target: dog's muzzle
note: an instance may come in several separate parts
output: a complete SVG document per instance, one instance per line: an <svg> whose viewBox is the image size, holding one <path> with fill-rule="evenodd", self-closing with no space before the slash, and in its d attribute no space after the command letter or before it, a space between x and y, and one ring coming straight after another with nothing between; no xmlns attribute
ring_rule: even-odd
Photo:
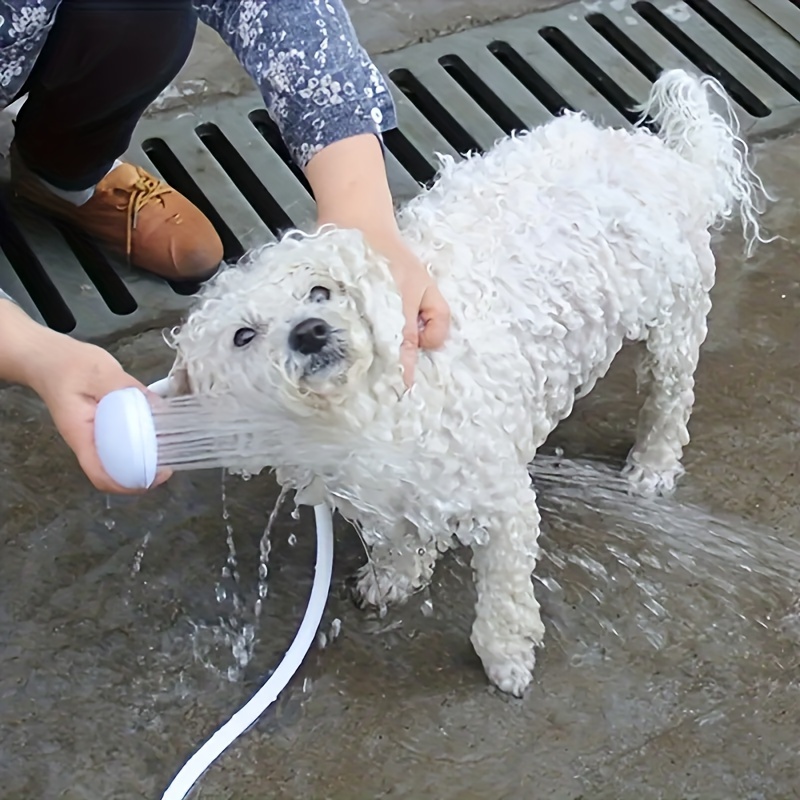
<svg viewBox="0 0 800 800"><path fill-rule="evenodd" d="M332 329L324 320L317 318L309 318L300 322L291 329L288 342L290 349L303 355L311 355L321 352L328 343L331 337Z"/></svg>
<svg viewBox="0 0 800 800"><path fill-rule="evenodd" d="M290 362L294 364L293 368L301 379L323 376L331 377L331 372L339 370L346 358L346 345L341 333L323 319L312 317L299 322L290 329L287 342L290 355Z"/></svg>

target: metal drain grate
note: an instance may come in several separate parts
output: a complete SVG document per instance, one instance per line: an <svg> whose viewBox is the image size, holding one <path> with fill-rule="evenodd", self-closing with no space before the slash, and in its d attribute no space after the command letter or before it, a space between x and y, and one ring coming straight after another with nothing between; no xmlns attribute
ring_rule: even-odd
<svg viewBox="0 0 800 800"><path fill-rule="evenodd" d="M661 69L681 66L715 75L734 99L744 127L752 135L762 135L800 123L800 0L598 0L564 7L444 37L378 58L379 66L390 76L401 127L386 136L389 176L397 200L407 199L435 177L436 152L458 156L466 151L487 149L502 135L542 123L565 108L583 109L610 125L627 126L634 119L630 106L642 100ZM247 249L274 239L284 229L313 220L314 204L308 184L292 162L258 95L250 94L165 121L164 117L142 120L127 157L156 172L192 200L208 215L223 239L226 259L235 259ZM160 280L128 270L79 237L9 209L4 196L0 205L0 281L41 321L82 338L98 340L172 322L190 299Z"/></svg>

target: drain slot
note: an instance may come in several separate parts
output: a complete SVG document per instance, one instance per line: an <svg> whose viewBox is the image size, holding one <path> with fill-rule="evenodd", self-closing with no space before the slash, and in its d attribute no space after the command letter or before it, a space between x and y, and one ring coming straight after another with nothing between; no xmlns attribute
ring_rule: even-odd
<svg viewBox="0 0 800 800"><path fill-rule="evenodd" d="M482 152L481 148L473 138L416 77L408 69L397 69L390 72L389 77L403 94L429 121L459 154L464 155L470 152Z"/></svg>
<svg viewBox="0 0 800 800"><path fill-rule="evenodd" d="M788 69L762 46L718 9L706 0L684 0L684 2L741 51L755 64L779 85L794 97L800 101L800 80L795 73ZM795 4L800 7L800 0L794 0Z"/></svg>
<svg viewBox="0 0 800 800"><path fill-rule="evenodd" d="M632 4L634 11L666 39L699 69L718 79L731 97L743 108L754 117L766 117L771 113L769 108L719 63L658 9L646 0L641 0Z"/></svg>
<svg viewBox="0 0 800 800"><path fill-rule="evenodd" d="M303 171L292 158L278 128L265 109L256 109L248 114L248 119L265 141L286 165L298 181L302 185L309 195L313 197L313 191Z"/></svg>
<svg viewBox="0 0 800 800"><path fill-rule="evenodd" d="M163 139L151 138L142 143L142 148L164 178L167 183L186 197L206 216L216 230L222 242L225 261L238 261L244 254L244 248L220 215Z"/></svg>
<svg viewBox="0 0 800 800"><path fill-rule="evenodd" d="M399 129L395 128L382 134L385 146L395 157L401 165L411 176L417 182L425 188L429 188L433 185L436 175L436 170Z"/></svg>
<svg viewBox="0 0 800 800"><path fill-rule="evenodd" d="M439 63L458 84L489 117L508 135L519 133L525 131L527 126L487 85L459 56L450 54L439 58Z"/></svg>
<svg viewBox="0 0 800 800"><path fill-rule="evenodd" d="M116 315L123 316L134 313L137 309L138 305L123 281L110 265L97 246L91 240L58 221L54 221L54 225L60 232L109 309Z"/></svg>
<svg viewBox="0 0 800 800"><path fill-rule="evenodd" d="M638 103L629 95L587 56L558 28L550 26L540 29L539 35L592 86L622 114L629 123L634 124L638 121L640 115L631 109Z"/></svg>
<svg viewBox="0 0 800 800"><path fill-rule="evenodd" d="M557 116L566 110L572 111L576 110L510 45L503 41L494 41L488 47L489 52L518 80L553 116Z"/></svg>
<svg viewBox="0 0 800 800"><path fill-rule="evenodd" d="M655 82L662 70L661 66L654 60L611 21L604 15L595 13L587 16L587 23L636 68L649 82Z"/></svg>
<svg viewBox="0 0 800 800"><path fill-rule="evenodd" d="M14 222L4 200L0 204L0 246L32 301L38 309L44 322L51 328L62 333L70 333L78 325L74 316L33 250Z"/></svg>
<svg viewBox="0 0 800 800"><path fill-rule="evenodd" d="M283 232L294 227L294 223L216 124L212 123L205 123L196 128L197 135L272 233L277 237Z"/></svg>

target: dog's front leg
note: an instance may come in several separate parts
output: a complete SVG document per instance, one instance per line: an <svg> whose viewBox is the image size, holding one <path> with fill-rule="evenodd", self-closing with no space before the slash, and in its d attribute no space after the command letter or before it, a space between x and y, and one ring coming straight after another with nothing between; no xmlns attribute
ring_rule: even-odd
<svg viewBox="0 0 800 800"><path fill-rule="evenodd" d="M404 519L389 528L381 528L380 533L362 527L365 544L370 552L368 562L357 572L355 588L356 599L360 606L368 605L379 608L404 602L413 594L428 584L432 576L438 554L435 544L423 542L415 527Z"/></svg>
<svg viewBox="0 0 800 800"><path fill-rule="evenodd" d="M485 541L472 545L472 563L477 589L476 617L472 629L471 640L490 681L503 691L520 697L531 681L535 658L534 647L540 644L544 634L539 605L534 595L532 575L537 560L540 517L533 488L527 483L505 497L506 506L491 513L487 524Z"/></svg>

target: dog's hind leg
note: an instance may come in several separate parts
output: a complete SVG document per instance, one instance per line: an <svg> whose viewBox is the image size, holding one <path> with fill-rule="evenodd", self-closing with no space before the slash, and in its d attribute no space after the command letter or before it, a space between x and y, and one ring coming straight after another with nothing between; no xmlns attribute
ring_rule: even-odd
<svg viewBox="0 0 800 800"><path fill-rule="evenodd" d="M532 575L539 553L538 540L540 519L535 495L526 469L524 485L522 480L505 495L504 500L507 505L492 512L486 525L485 540L472 545L472 566L475 576L477 592L476 614L471 633L471 642L482 662L488 679L501 690L516 696L521 696L531 680L535 661L534 647L542 642L544 633L539 604L534 594Z"/></svg>
<svg viewBox="0 0 800 800"><path fill-rule="evenodd" d="M705 286L680 289L666 323L650 329L646 344L648 353L642 365L647 386L645 402L640 412L635 443L628 456L625 473L634 491L644 495L666 494L672 491L676 481L684 471L681 462L683 449L689 442L688 424L693 407L695 374L701 347L707 332L707 316L712 304Z"/></svg>
<svg viewBox="0 0 800 800"><path fill-rule="evenodd" d="M370 551L368 562L359 569L355 577L355 598L359 605L380 608L404 602L412 595L430 582L439 553L434 543L424 543L412 524L401 519L390 530L381 530L379 535L371 535L365 530L365 539Z"/></svg>

